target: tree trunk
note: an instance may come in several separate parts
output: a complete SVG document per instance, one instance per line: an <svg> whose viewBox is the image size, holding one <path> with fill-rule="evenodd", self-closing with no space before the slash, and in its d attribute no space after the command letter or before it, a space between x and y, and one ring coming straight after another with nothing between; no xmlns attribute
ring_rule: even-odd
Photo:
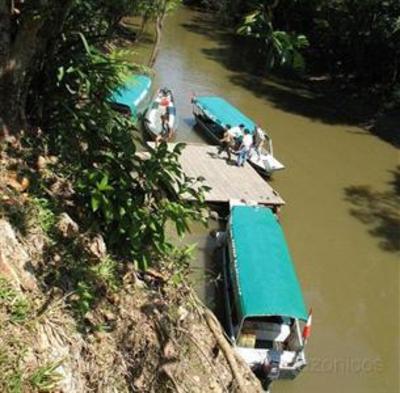
<svg viewBox="0 0 400 393"><path fill-rule="evenodd" d="M6 71L4 67L9 57L10 49L10 42L11 38L10 34L11 26L11 7L7 0L0 0L0 80L2 80L2 76ZM6 122L3 118L3 111L1 107L2 104L6 98L2 91L2 87L1 81L0 83L0 140L8 135L8 130Z"/></svg>
<svg viewBox="0 0 400 393"><path fill-rule="evenodd" d="M9 130L14 133L26 128L25 105L27 93L27 82L29 79L29 67L36 52L37 42L37 35L43 24L43 20L31 17L20 26L14 41L10 47L8 55L0 66L0 114Z"/></svg>
<svg viewBox="0 0 400 393"><path fill-rule="evenodd" d="M159 11L156 18L155 29L156 38L150 58L149 63L149 67L153 67L156 60L160 45L164 19L167 13L167 6L168 0L161 0Z"/></svg>
<svg viewBox="0 0 400 393"><path fill-rule="evenodd" d="M153 67L156 60L160 45L161 41L162 31L164 16L165 15L160 15L159 17L158 15L155 24L155 33L156 37L155 41L150 58L148 65L149 67Z"/></svg>
<svg viewBox="0 0 400 393"><path fill-rule="evenodd" d="M57 1L34 10L22 10L17 24L13 19L12 10L7 0L0 0L0 117L6 131L18 135L23 130L27 128L26 109L26 102L30 84L35 68L48 43L60 30L69 10L73 0Z"/></svg>
<svg viewBox="0 0 400 393"><path fill-rule="evenodd" d="M142 18L141 25L138 33L135 40L140 41L143 35L149 19L149 17L145 15L143 15Z"/></svg>

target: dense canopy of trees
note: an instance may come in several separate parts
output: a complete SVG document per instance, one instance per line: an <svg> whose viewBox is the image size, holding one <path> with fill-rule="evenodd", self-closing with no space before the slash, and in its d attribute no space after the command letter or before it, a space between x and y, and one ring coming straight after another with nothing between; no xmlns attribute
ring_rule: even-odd
<svg viewBox="0 0 400 393"><path fill-rule="evenodd" d="M173 246L168 241L165 231L167 222L172 222L180 235L188 228L188 220L202 218L202 187L197 181L184 175L178 162L181 144L171 153L164 144L147 159L137 154L135 138L139 136L132 121L111 109L109 97L128 75L136 71L135 65L127 62L125 51L113 50L110 43L120 29L119 22L123 16L135 14L161 20L177 0L34 0L18 1L0 0L0 152L19 156L21 169L27 177L32 179L31 193L41 198L48 198L57 210L67 210L82 227L102 233L109 247L116 255L133 258L142 269L162 255L172 252ZM55 183L64 184L69 191L56 196L50 190ZM45 162L53 162L51 174L39 170ZM198 203L189 203L182 196L191 194Z"/></svg>
<svg viewBox="0 0 400 393"><path fill-rule="evenodd" d="M292 64L301 66L301 60L297 52L302 53L307 61L308 69L314 72L327 73L336 77L349 79L363 85L380 84L393 89L398 88L400 60L400 2L396 0L267 0L228 0L224 1L208 0L196 1L203 6L216 8L222 17L240 27L239 32L259 37L263 49L267 48L263 53L267 61L267 65L286 65L289 56ZM309 45L305 45L304 38L298 43L298 36L307 38ZM271 62L274 56L276 61Z"/></svg>
<svg viewBox="0 0 400 393"><path fill-rule="evenodd" d="M57 1L51 0L0 0L0 117L9 130L26 128L29 115L47 117L48 113L37 110L44 104L53 100L52 94L59 95L57 73L71 69L76 57L85 52L82 42L82 35L89 45L99 49L112 38L118 28L118 24L124 16L135 14L143 16L145 20L153 19L161 20L168 11L180 1L176 0L61 0Z"/></svg>
<svg viewBox="0 0 400 393"><path fill-rule="evenodd" d="M129 120L113 112L107 102L110 95L134 69L134 65L125 62L119 51L111 51L108 45L120 27L119 23L125 15L141 15L144 22L151 20L155 22L158 43L165 14L179 4L180 0L0 0L0 140L14 138L14 147L21 143L31 148L31 162L40 154L58 156L57 172L69 179L76 193L80 208L74 211L106 234L110 243L122 244L136 256L165 251L164 223L172 219L181 233L187 228L187 218L198 217L198 211L182 200L181 196L188 192L201 198L193 186L196 180L185 178L176 162L179 151L172 153L163 148L155 155L157 159L145 162L135 155L136 148L130 137L135 129ZM369 86L379 85L392 92L399 91L400 43L400 2L396 0L223 0L198 0L203 5L217 9L221 17L235 26L237 33L247 35L258 45L267 66L291 67L303 72L305 64L313 71Z"/></svg>

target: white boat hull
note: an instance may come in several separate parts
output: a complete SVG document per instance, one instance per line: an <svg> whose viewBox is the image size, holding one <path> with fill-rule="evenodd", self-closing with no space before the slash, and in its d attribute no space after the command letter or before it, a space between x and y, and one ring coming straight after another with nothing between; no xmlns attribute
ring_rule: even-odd
<svg viewBox="0 0 400 393"><path fill-rule="evenodd" d="M270 154L263 152L259 155L253 150L250 154L248 161L255 167L261 171L265 172L266 174L270 174L276 171L284 169L285 167L283 164Z"/></svg>
<svg viewBox="0 0 400 393"><path fill-rule="evenodd" d="M147 131L149 132L153 139L164 136L164 132L161 119L162 115L167 113L168 117L167 125L173 134L176 130L177 124L176 109L174 99L172 93L173 92L169 92L167 97L165 97L159 90L156 95L155 95L149 108L146 112L144 118L144 125ZM170 103L166 106L162 105L162 100L165 98L169 98L168 99Z"/></svg>

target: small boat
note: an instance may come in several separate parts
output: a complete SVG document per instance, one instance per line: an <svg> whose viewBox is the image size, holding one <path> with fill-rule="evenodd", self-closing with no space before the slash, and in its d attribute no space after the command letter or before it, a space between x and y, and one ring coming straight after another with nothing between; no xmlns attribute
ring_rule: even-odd
<svg viewBox="0 0 400 393"><path fill-rule="evenodd" d="M137 118L146 109L146 105L148 102L149 94L152 82L151 78L145 75L135 75L130 76L125 82L123 86L114 93L111 98L111 104L114 109L130 117Z"/></svg>
<svg viewBox="0 0 400 393"><path fill-rule="evenodd" d="M146 130L154 140L164 139L165 140L170 140L176 131L177 126L176 107L172 91L166 88L159 89L153 98L151 103L144 116L144 126Z"/></svg>
<svg viewBox="0 0 400 393"><path fill-rule="evenodd" d="M225 131L224 127L228 125L234 127L242 124L249 130L251 134L254 134L256 125L254 122L223 98L216 96L202 96L192 98L193 108L193 113L197 123L213 140L219 143ZM263 174L269 176L274 172L285 168L283 164L274 157L273 152L272 140L269 135L264 132L268 144L268 148L263 147L260 156L252 149L248 160L250 164Z"/></svg>
<svg viewBox="0 0 400 393"><path fill-rule="evenodd" d="M288 249L282 229L275 214L267 207L239 204L231 206L231 211L227 231L217 236L223 242L223 273L225 297L225 309L227 332L234 348L267 387L275 379L294 379L306 365L304 347L310 332L311 314L307 313L298 279ZM301 334L301 325L305 323L306 327Z"/></svg>

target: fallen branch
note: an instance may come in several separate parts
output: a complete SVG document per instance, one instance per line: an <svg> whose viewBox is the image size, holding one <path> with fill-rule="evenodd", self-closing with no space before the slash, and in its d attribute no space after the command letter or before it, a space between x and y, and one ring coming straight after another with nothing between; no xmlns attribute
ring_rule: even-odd
<svg viewBox="0 0 400 393"><path fill-rule="evenodd" d="M221 332L219 328L219 324L216 323L214 315L207 309L203 309L203 315L208 325L224 355L228 363L232 373L237 383L238 392L243 393L247 393L247 390L245 384L238 367L235 357L232 352L232 348L231 347L224 336Z"/></svg>
<svg viewBox="0 0 400 393"><path fill-rule="evenodd" d="M147 269L143 274L144 277L148 277L153 279L161 281L163 283L168 281L168 277L166 275L159 272L153 269Z"/></svg>
<svg viewBox="0 0 400 393"><path fill-rule="evenodd" d="M175 389L177 393L183 393L183 392L178 383L170 371L164 366L161 370L169 380L171 382Z"/></svg>

